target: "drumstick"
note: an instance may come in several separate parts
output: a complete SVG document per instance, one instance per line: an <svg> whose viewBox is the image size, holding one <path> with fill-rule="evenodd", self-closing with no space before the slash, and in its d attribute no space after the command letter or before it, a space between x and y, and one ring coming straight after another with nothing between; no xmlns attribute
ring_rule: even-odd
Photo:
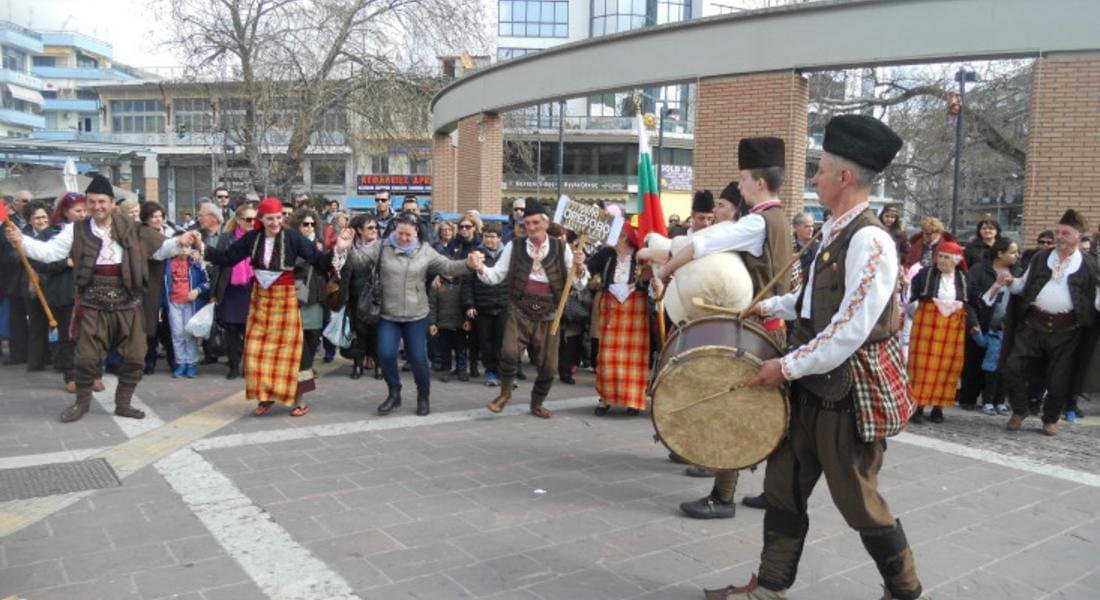
<svg viewBox="0 0 1100 600"><path fill-rule="evenodd" d="M666 414L672 414L695 407L696 406L719 397L723 395L737 391L745 386L739 384L735 384L727 390L721 391L707 396L681 407L667 411Z"/></svg>
<svg viewBox="0 0 1100 600"><path fill-rule="evenodd" d="M658 332L658 340L663 348L666 337L666 327L664 315L663 300L667 287L657 278L652 278L651 282L654 286L656 291L655 296L655 309Z"/></svg>
<svg viewBox="0 0 1100 600"><path fill-rule="evenodd" d="M813 244L820 236L823 230L819 230L802 248L782 270L774 276L772 280L767 283L750 302L748 306L742 311L738 315L744 318L765 296L790 270L794 265Z"/></svg>
<svg viewBox="0 0 1100 600"><path fill-rule="evenodd" d="M704 299L696 296L692 298L692 304L697 307L706 310L741 316L743 311L726 307L706 303Z"/></svg>

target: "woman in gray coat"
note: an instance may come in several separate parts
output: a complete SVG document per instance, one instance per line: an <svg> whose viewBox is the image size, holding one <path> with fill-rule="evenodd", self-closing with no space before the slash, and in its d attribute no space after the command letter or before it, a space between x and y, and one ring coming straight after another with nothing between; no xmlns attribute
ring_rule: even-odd
<svg viewBox="0 0 1100 600"><path fill-rule="evenodd" d="M429 415L430 373L426 355L429 303L426 288L426 275L429 271L452 277L468 273L468 260L449 260L418 239L418 220L415 214L403 213L394 218L396 225L393 232L378 244L349 249L348 261L354 269L365 265L372 267L380 261L380 282L382 293L381 317L377 332L378 345L377 354L389 392L387 397L377 409L379 414L385 415L401 405L401 382L397 361L399 343L403 340L407 359L412 368L417 387L417 416ZM351 242L352 232L349 228L342 235L336 252L346 251Z"/></svg>

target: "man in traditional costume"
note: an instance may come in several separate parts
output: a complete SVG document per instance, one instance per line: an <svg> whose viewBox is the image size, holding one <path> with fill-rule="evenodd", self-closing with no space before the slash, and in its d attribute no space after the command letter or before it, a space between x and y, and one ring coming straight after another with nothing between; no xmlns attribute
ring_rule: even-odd
<svg viewBox="0 0 1100 600"><path fill-rule="evenodd" d="M753 291L762 290L791 260L793 244L791 230L778 195L785 175L785 146L782 139L770 137L740 139L738 156L740 199L727 189L721 196L736 207L738 202L743 202L741 213L737 220L722 222L692 236L692 243L676 254L658 270L658 276L666 282L676 270L690 261L713 253L739 251L751 278ZM680 504L681 511L693 518L732 518L735 514L734 496L739 475L735 469L716 472L714 487L705 498ZM786 346L785 326L780 319L772 319L764 323L781 350ZM772 295L786 294L790 289L789 280L783 279L773 288ZM708 476L709 472L700 470L689 475Z"/></svg>
<svg viewBox="0 0 1100 600"><path fill-rule="evenodd" d="M822 204L836 216L823 225L822 245L801 290L763 301L753 312L799 322L790 337L793 349L781 358L765 361L749 385L773 388L792 381L790 433L768 458L764 486L767 505L764 521L764 545L758 574L747 586L705 591L707 600L766 600L787 598L786 590L793 585L808 529L807 501L819 479L824 474L834 503L848 524L857 531L885 581L886 599L915 600L923 593L905 534L877 489L877 475L882 465L886 439L902 429L912 408L899 341L896 284L899 258L892 238L867 205L875 175L885 169L902 145L901 139L884 124L866 115L846 115L833 118L826 126L823 157L813 180Z"/></svg>
<svg viewBox="0 0 1100 600"><path fill-rule="evenodd" d="M557 334L550 333L567 277L572 274L576 286L586 285L587 275L582 255L570 250L564 242L546 235L550 220L546 210L535 198L528 198L525 203L523 220L527 235L526 240L517 240L505 246L493 267L485 267L480 253L473 252L477 275L484 284L494 285L506 280L510 302L500 359L501 393L486 405L491 412L498 413L510 402L520 357L525 347L539 370L531 393L530 413L541 418L550 418L553 414L543 406L557 372L559 340Z"/></svg>
<svg viewBox="0 0 1100 600"><path fill-rule="evenodd" d="M115 398L115 415L139 419L144 417L144 412L131 406L132 396L142 376L147 342L142 307L142 298L148 282L147 260L163 260L179 253L181 247L188 247L200 241L198 232L189 232L177 238L141 235L138 223L116 211L112 185L106 178L96 174L86 190L86 203L92 218L73 223L47 242L25 238L16 230L8 229L7 239L15 246L22 245L28 258L47 263L71 258L76 289L76 303L71 327L76 339L74 354L76 401L61 413L61 422L71 422L80 419L90 408L94 383L108 352L113 351L121 356Z"/></svg>
<svg viewBox="0 0 1100 600"><path fill-rule="evenodd" d="M1100 272L1095 257L1080 251L1081 240L1088 230L1085 220L1077 211L1070 209L1065 212L1054 232L1055 248L1038 250L1032 257L1026 272L1017 279L1006 273L998 278L997 286L1007 286L1011 293L1018 296L1018 318L1013 320L1010 334L1006 335L1007 356L1001 369L1014 413L1007 425L1008 431L1018 431L1028 415L1028 377L1045 381L1048 393L1043 405L1042 432L1051 436L1057 435L1057 424L1064 408L1076 391L1076 380L1084 375L1075 369L1081 356L1091 355L1096 343L1096 337L1087 337L1085 332L1097 322L1097 312L1100 308Z"/></svg>

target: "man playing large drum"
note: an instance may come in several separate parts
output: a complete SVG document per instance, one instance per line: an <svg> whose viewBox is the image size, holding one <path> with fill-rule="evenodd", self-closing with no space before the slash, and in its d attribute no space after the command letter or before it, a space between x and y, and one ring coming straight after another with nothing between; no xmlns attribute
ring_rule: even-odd
<svg viewBox="0 0 1100 600"><path fill-rule="evenodd" d="M813 181L822 205L836 215L823 226L822 243L801 291L766 300L757 307L760 314L798 322L790 337L794 349L781 358L765 361L750 385L773 388L788 380L792 382L790 434L768 458L764 487L767 505L764 521L764 543L759 570L747 586L705 591L707 600L763 600L787 598L786 591L794 582L808 527L807 501L821 475L825 476L834 503L850 526L857 530L883 578L887 592L885 599L914 600L923 596L912 553L902 528L877 490L877 476L883 462L886 438L902 430L912 408L898 336L898 309L895 291L899 260L893 239L867 206L873 178L891 162L903 142L889 127L866 115L847 115L834 118L826 125L822 159Z"/></svg>
<svg viewBox="0 0 1100 600"><path fill-rule="evenodd" d="M665 282L682 266L695 259L719 252L739 251L749 273L754 291L762 290L790 261L793 245L790 227L778 196L785 174L785 147L782 139L771 137L740 139L738 150L739 181L738 188L749 211L736 220L717 224L692 236L690 245L679 252L657 271L657 275ZM680 504L681 511L693 518L732 518L735 513L734 496L739 473L734 470L717 471L713 489L705 498ZM765 324L781 348L785 346L785 332L782 321L774 319ZM789 291L788 281L779 281L773 292L779 296ZM723 191L722 197L732 202L731 195Z"/></svg>

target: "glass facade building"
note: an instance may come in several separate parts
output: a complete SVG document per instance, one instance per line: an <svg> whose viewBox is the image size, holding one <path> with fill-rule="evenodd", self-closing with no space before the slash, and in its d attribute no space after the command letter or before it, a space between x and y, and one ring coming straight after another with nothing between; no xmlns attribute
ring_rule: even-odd
<svg viewBox="0 0 1100 600"><path fill-rule="evenodd" d="M498 28L498 35L503 37L568 38L569 20L569 2L565 0L500 0L498 4L499 11Z"/></svg>

